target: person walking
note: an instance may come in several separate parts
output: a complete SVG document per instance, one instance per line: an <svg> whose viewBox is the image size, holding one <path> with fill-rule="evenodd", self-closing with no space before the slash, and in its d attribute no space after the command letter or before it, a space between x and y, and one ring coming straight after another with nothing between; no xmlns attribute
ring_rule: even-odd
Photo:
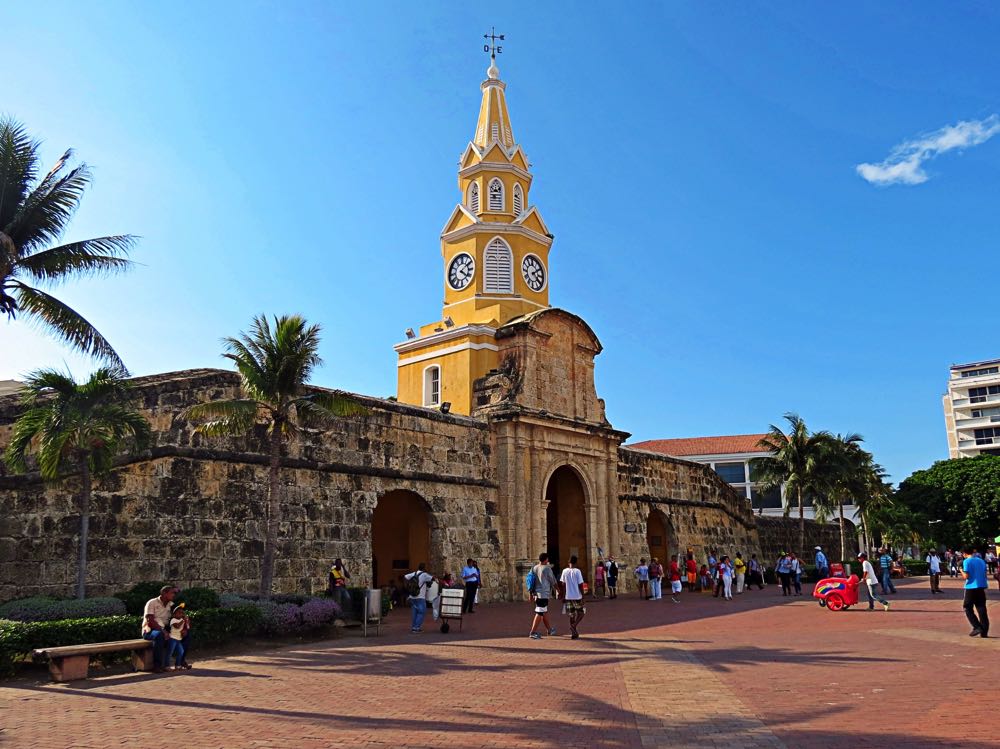
<svg viewBox="0 0 1000 749"><path fill-rule="evenodd" d="M815 551L814 560L820 580L829 576L830 569L828 560L821 546L817 545L814 550Z"/></svg>
<svg viewBox="0 0 1000 749"><path fill-rule="evenodd" d="M683 588L680 567L677 555L672 555L669 570L669 578L671 586L671 601L678 604L680 601L677 596L681 593Z"/></svg>
<svg viewBox="0 0 1000 749"><path fill-rule="evenodd" d="M928 553L925 559L928 565L928 569L930 581L930 589L932 594L941 593L940 586L941 560L936 550L932 548Z"/></svg>
<svg viewBox="0 0 1000 749"><path fill-rule="evenodd" d="M764 570L758 559L756 554L752 554L749 564L749 572L750 576L747 590L749 590L751 585L757 584L759 590L763 590L765 585L764 580Z"/></svg>
<svg viewBox="0 0 1000 749"><path fill-rule="evenodd" d="M992 549L988 549L984 556L984 560L987 565L987 571L991 576L997 572L998 564L998 558L996 553Z"/></svg>
<svg viewBox="0 0 1000 749"><path fill-rule="evenodd" d="M662 589L663 567L659 562L658 558L652 558L648 568L650 588L650 596L652 600L660 600L662 597Z"/></svg>
<svg viewBox="0 0 1000 749"><path fill-rule="evenodd" d="M733 569L735 574L736 590L736 594L742 594L744 589L747 566L740 552L737 552L733 565Z"/></svg>
<svg viewBox="0 0 1000 749"><path fill-rule="evenodd" d="M594 573L594 590L592 595L596 600L598 591L600 591L601 597L605 597L607 594L606 584L607 570L604 560L599 560L595 566Z"/></svg>
<svg viewBox="0 0 1000 749"><path fill-rule="evenodd" d="M639 564L634 570L634 575L637 581L639 596L641 600L649 600L649 569L646 563L645 558L641 558Z"/></svg>
<svg viewBox="0 0 1000 749"><path fill-rule="evenodd" d="M688 552L685 563L685 567L689 592L695 592L697 587L698 577L698 568L692 552Z"/></svg>
<svg viewBox="0 0 1000 749"><path fill-rule="evenodd" d="M347 588L347 584L351 577L344 564L341 558L336 558L333 563L329 572L329 578L328 583L329 593L333 598L341 607L342 611L346 611L350 606L350 595Z"/></svg>
<svg viewBox="0 0 1000 749"><path fill-rule="evenodd" d="M725 600L732 600L733 567L728 556L723 556L718 565L719 580L723 590L723 596Z"/></svg>
<svg viewBox="0 0 1000 749"><path fill-rule="evenodd" d="M967 546L963 550L962 576L965 581L963 606L968 620L972 627L969 636L987 638L990 625L987 610L987 565L983 559L975 555L972 547Z"/></svg>
<svg viewBox="0 0 1000 749"><path fill-rule="evenodd" d="M619 573L619 567L613 555L609 555L606 568L607 572L607 583L610 600L618 597L617 592Z"/></svg>
<svg viewBox="0 0 1000 749"><path fill-rule="evenodd" d="M411 633L421 633L423 623L426 613L426 598L427 588L434 579L427 571L425 563L421 562L416 570L404 576L409 604L411 608Z"/></svg>
<svg viewBox="0 0 1000 749"><path fill-rule="evenodd" d="M572 555L569 560L569 564L563 571L560 580L564 594L564 602L571 632L571 639L579 639L578 627L585 617L586 609L583 600L583 577L581 571L576 567L578 560L577 555Z"/></svg>
<svg viewBox="0 0 1000 749"><path fill-rule="evenodd" d="M474 608L477 593L480 586L480 572L474 560L469 558L466 565L461 572L465 587L465 596L463 600L463 613L475 613Z"/></svg>
<svg viewBox="0 0 1000 749"><path fill-rule="evenodd" d="M792 580L795 590L795 596L802 596L802 589L801 580L803 572L803 568L801 562L794 553L789 554L791 558Z"/></svg>
<svg viewBox="0 0 1000 749"><path fill-rule="evenodd" d="M876 600L883 605L885 611L889 610L890 603L880 596L877 591L878 579L875 573L874 567L868 559L866 552L862 552L857 556L862 565L862 576L865 583L868 594L869 611L874 609L874 604Z"/></svg>
<svg viewBox="0 0 1000 749"><path fill-rule="evenodd" d="M783 596L791 596L792 565L790 554L783 554L779 559L776 565L776 572L780 580Z"/></svg>
<svg viewBox="0 0 1000 749"><path fill-rule="evenodd" d="M534 603L534 616L529 634L530 639L541 640L542 634L538 631L539 625L543 625L546 632L551 636L556 635L556 629L551 625L548 615L548 606L557 585L557 581L554 573L548 562L548 554L543 552L539 556L539 562L533 569L534 583L533 590L529 591Z"/></svg>
<svg viewBox="0 0 1000 749"><path fill-rule="evenodd" d="M887 547L882 547L879 559L881 578L881 583L884 595L889 593L896 594L897 591L891 579L891 572L893 560L890 552Z"/></svg>
<svg viewBox="0 0 1000 749"><path fill-rule="evenodd" d="M959 572L959 554L950 549L946 553L948 560L949 575L954 578L958 576Z"/></svg>

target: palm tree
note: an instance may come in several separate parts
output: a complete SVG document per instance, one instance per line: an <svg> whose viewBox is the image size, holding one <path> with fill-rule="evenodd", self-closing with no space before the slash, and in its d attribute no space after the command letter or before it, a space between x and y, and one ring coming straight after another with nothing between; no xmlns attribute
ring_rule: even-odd
<svg viewBox="0 0 1000 749"><path fill-rule="evenodd" d="M9 117L0 120L0 312L12 320L20 316L34 321L73 347L117 367L122 367L120 358L106 339L80 314L53 296L37 288L36 284L53 285L74 276L101 275L123 271L132 266L126 255L135 242L131 235L114 235L50 246L64 233L91 180L90 171L86 163L67 168L73 151L67 150L50 171L39 180L39 142L31 139L22 125Z"/></svg>
<svg viewBox="0 0 1000 749"><path fill-rule="evenodd" d="M311 390L306 384L312 372L322 361L318 354L320 325L308 325L302 317L295 315L275 317L273 330L266 317L262 315L254 318L250 333L241 333L239 338L224 337L225 357L233 361L241 378L242 398L204 403L192 407L186 412L190 418L209 420L195 427L198 432L211 436L240 436L249 434L258 426L265 426L268 437L269 468L264 551L261 565L260 598L270 598L272 588L280 511L280 468L287 440L305 426L338 417L362 413L366 410L353 400L335 392Z"/></svg>
<svg viewBox="0 0 1000 749"><path fill-rule="evenodd" d="M846 527L844 513L844 504L854 502L869 491L873 466L873 455L860 447L864 437L855 433L844 435L835 435L829 445L829 461L831 465L829 488L828 494L838 509L841 544L841 560L847 560L846 541Z"/></svg>
<svg viewBox="0 0 1000 749"><path fill-rule="evenodd" d="M888 516L898 517L898 513L894 513L893 490L891 484L886 480L888 475L882 466L870 461L863 476L863 491L854 498L857 506L857 512L862 524L862 530L866 548L870 548L876 532L883 535L892 523L885 521Z"/></svg>
<svg viewBox="0 0 1000 749"><path fill-rule="evenodd" d="M27 471L27 455L34 452L41 476L46 480L58 480L66 475L64 471L78 471L81 478L79 543L76 594L78 598L85 598L90 510L93 478L111 471L115 457L126 443L133 452L143 449L149 441L150 427L146 420L130 403L130 386L121 367L100 368L84 383L78 384L71 375L52 370L40 370L28 375L22 400L26 409L13 426L12 438L4 453L5 462L16 472Z"/></svg>
<svg viewBox="0 0 1000 749"><path fill-rule="evenodd" d="M804 421L796 413L786 413L784 417L790 427L787 434L777 426L770 425L768 433L757 443L760 448L771 453L768 457L754 459L751 463L752 477L762 491L784 486L785 515L790 511L789 494L796 498L800 521L799 550L803 549L805 542L804 498L807 494L815 496L820 494L826 485L829 463L824 460L831 435L825 431L810 433Z"/></svg>

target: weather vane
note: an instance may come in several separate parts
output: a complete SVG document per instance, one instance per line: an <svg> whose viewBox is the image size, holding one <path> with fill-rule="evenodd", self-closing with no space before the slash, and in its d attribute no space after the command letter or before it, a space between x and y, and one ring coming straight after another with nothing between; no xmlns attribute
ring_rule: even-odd
<svg viewBox="0 0 1000 749"><path fill-rule="evenodd" d="M491 58L495 58L496 54L502 53L502 46L496 44L497 40L504 41L504 34L497 35L495 32L495 27L491 27L491 33L483 35L484 39L488 40L486 44L484 44L484 52L490 52Z"/></svg>

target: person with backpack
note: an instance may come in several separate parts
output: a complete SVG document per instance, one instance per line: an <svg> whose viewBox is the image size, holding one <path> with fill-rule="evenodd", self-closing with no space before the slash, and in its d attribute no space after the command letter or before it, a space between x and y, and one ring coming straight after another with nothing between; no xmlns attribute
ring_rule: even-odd
<svg viewBox="0 0 1000 749"><path fill-rule="evenodd" d="M409 604L411 608L411 633L421 633L426 611L427 601L426 597L427 587L433 582L433 577L425 571L426 565L422 561L418 566L417 570L404 576Z"/></svg>
<svg viewBox="0 0 1000 749"><path fill-rule="evenodd" d="M652 558L648 566L648 570L650 589L650 598L653 600L658 600L662 598L662 589L663 567L659 562L658 558Z"/></svg>
<svg viewBox="0 0 1000 749"><path fill-rule="evenodd" d="M534 605L534 615L529 635L530 639L539 640L543 635L538 631L539 625L543 625L550 636L556 635L556 629L551 625L548 615L548 605L558 584L554 573L548 562L548 554L543 552L539 556L539 561L528 574L526 581L526 587Z"/></svg>
<svg viewBox="0 0 1000 749"><path fill-rule="evenodd" d="M749 581L745 589L749 591L751 585L756 584L759 590L764 590L764 569L757 558L757 554L751 554L751 558L749 564Z"/></svg>
<svg viewBox="0 0 1000 749"><path fill-rule="evenodd" d="M619 572L619 567L613 555L609 555L606 565L607 575L607 586L610 600L618 597L617 592Z"/></svg>

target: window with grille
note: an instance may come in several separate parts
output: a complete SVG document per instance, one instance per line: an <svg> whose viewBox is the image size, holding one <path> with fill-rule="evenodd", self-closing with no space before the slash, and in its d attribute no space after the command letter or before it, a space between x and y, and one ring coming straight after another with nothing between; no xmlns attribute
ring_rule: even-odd
<svg viewBox="0 0 1000 749"><path fill-rule="evenodd" d="M515 185L512 198L513 204L513 211L515 215L521 215L523 208L523 194L520 185Z"/></svg>
<svg viewBox="0 0 1000 749"><path fill-rule="evenodd" d="M504 207L504 190L502 182L498 178L494 178L489 184L488 193L489 191L489 209L492 211L503 211Z"/></svg>
<svg viewBox="0 0 1000 749"><path fill-rule="evenodd" d="M470 210L478 213L480 205L479 190L478 183L474 182L470 185L468 203Z"/></svg>
<svg viewBox="0 0 1000 749"><path fill-rule="evenodd" d="M490 242L486 249L484 261L484 285L486 293L513 293L513 264L511 251L507 244L499 237Z"/></svg>
<svg viewBox="0 0 1000 749"><path fill-rule="evenodd" d="M424 405L430 407L436 406L440 405L440 367L435 365L428 367L424 370Z"/></svg>

